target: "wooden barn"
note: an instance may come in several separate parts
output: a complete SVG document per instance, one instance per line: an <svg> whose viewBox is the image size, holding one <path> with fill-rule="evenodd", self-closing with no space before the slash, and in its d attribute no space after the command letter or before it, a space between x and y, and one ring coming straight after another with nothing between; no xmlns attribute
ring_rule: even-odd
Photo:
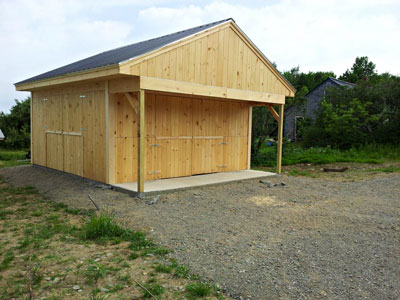
<svg viewBox="0 0 400 300"><path fill-rule="evenodd" d="M278 148L278 173L280 170L284 98L294 96L295 90L241 30L231 18L104 52L14 84L18 91L31 91L32 96L31 109L32 163L70 173L109 184L137 182L137 191L144 192L144 181L201 174L250 169L252 106L266 105L278 122L280 142ZM273 106L280 108L277 113Z"/></svg>

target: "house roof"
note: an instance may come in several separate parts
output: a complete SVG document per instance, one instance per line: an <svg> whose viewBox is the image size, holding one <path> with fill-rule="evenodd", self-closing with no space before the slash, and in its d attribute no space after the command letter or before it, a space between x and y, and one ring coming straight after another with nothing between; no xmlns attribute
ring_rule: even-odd
<svg viewBox="0 0 400 300"><path fill-rule="evenodd" d="M115 65L142 55L160 48L169 44L190 36L218 25L230 21L235 21L230 18L203 25L174 33L156 38L132 44L122 47L107 51L101 53L78 61L64 66L24 80L16 83L16 85L54 77L87 70L113 65Z"/></svg>
<svg viewBox="0 0 400 300"><path fill-rule="evenodd" d="M327 80L329 79L330 80L336 84L340 86L354 87L356 84L348 82L334 78L333 77L329 77Z"/></svg>
<svg viewBox="0 0 400 300"><path fill-rule="evenodd" d="M329 81L338 86L346 87L350 87L351 88L357 85L355 84L341 80L331 77L329 77L326 79L315 87L315 88L308 92L306 96L307 96L313 92L315 90L326 82Z"/></svg>

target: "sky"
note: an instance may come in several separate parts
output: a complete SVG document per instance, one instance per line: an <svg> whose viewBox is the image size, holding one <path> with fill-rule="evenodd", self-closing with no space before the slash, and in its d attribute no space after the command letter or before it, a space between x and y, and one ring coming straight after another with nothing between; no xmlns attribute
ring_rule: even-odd
<svg viewBox="0 0 400 300"><path fill-rule="evenodd" d="M15 91L14 83L92 55L118 47L223 19L232 17L238 25L266 56L275 63L280 71L285 71L297 66L304 72L313 71L332 71L338 76L351 67L357 56L367 56L376 64L378 72L389 72L400 76L400 0L297 0L211 1L154 0L0 0L0 111L7 112L14 103L14 99L24 99L30 94Z"/></svg>

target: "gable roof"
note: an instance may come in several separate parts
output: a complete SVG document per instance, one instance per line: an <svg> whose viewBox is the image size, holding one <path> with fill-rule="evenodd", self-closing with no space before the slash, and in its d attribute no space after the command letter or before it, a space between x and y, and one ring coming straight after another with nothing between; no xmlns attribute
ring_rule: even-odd
<svg viewBox="0 0 400 300"><path fill-rule="evenodd" d="M156 38L132 44L104 52L78 61L64 66L24 80L14 84L21 84L68 74L112 65L116 65L123 62L134 58L155 50L172 43L200 32L221 24L230 21L234 20L230 18L219 21L203 25L174 33Z"/></svg>
<svg viewBox="0 0 400 300"><path fill-rule="evenodd" d="M220 26L229 23L237 30L239 35L250 44L265 62L271 70L285 86L291 97L295 94L296 90L293 86L276 68L239 27L232 18L230 18L195 27L163 36L121 47L98 54L61 67L18 82L14 84L17 90L30 90L31 84L35 84L37 81L44 82L43 86L53 85L47 81L56 80L60 77L66 77L78 75L84 73L89 73L93 74L98 71L105 70L110 70L109 75L113 72L122 74L121 69L117 70L111 70L111 68L118 68L127 63L154 53L165 48L188 38L194 37L212 28Z"/></svg>
<svg viewBox="0 0 400 300"><path fill-rule="evenodd" d="M357 85L355 84L341 80L331 77L329 77L326 79L315 87L315 88L308 92L306 96L307 96L313 92L315 90L326 82L329 81L338 86L344 87L348 87L351 88Z"/></svg>

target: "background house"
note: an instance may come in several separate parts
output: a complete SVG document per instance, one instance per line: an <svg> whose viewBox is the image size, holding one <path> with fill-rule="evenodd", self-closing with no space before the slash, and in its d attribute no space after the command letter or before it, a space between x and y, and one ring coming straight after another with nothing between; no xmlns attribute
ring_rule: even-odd
<svg viewBox="0 0 400 300"><path fill-rule="evenodd" d="M321 102L325 95L325 92L328 87L347 87L351 88L355 86L355 84L344 81L331 77L329 77L316 87L312 90L305 96L307 100L304 105L294 105L290 107L285 111L284 128L284 136L289 139L294 140L299 137L296 136L298 129L298 125L300 120L306 118L313 120L316 118L316 113Z"/></svg>

